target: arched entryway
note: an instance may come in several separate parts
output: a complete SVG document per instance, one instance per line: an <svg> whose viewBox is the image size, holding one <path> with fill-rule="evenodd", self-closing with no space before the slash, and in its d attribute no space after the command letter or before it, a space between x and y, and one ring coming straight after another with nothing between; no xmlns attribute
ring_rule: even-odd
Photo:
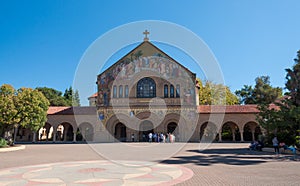
<svg viewBox="0 0 300 186"><path fill-rule="evenodd" d="M217 136L218 130L215 124L210 122L205 122L205 123L201 125L200 130L200 140L203 141L207 141L211 142L215 140Z"/></svg>
<svg viewBox="0 0 300 186"><path fill-rule="evenodd" d="M38 140L41 141L48 141L48 140L52 141L53 139L53 126L51 124L47 123L38 131Z"/></svg>
<svg viewBox="0 0 300 186"><path fill-rule="evenodd" d="M169 124L168 122L167 129L167 133L169 134L173 134L175 137L175 141L178 141L179 134L178 130L179 132L178 125L178 124L174 122L170 122Z"/></svg>
<svg viewBox="0 0 300 186"><path fill-rule="evenodd" d="M260 126L257 123L253 122L248 122L250 123L246 123L244 126L243 132L243 136L245 141L252 141L256 140L257 141L262 139L259 139L259 135L262 134Z"/></svg>
<svg viewBox="0 0 300 186"><path fill-rule="evenodd" d="M93 141L93 127L90 123L86 122L85 123L81 123L78 128L77 131L76 136L76 140L79 141Z"/></svg>
<svg viewBox="0 0 300 186"><path fill-rule="evenodd" d="M61 124L57 127L56 134L56 141L73 141L74 134L73 133L73 126L71 124L67 123L63 123Z"/></svg>
<svg viewBox="0 0 300 186"><path fill-rule="evenodd" d="M154 133L154 126L152 122L147 120L145 121L144 121L140 124L139 129L139 141L140 141L144 142L149 140L148 138L148 134L150 133Z"/></svg>
<svg viewBox="0 0 300 186"><path fill-rule="evenodd" d="M226 123L222 126L222 130L221 137L220 141L241 141L241 137L238 125L232 122L228 122Z"/></svg>
<svg viewBox="0 0 300 186"><path fill-rule="evenodd" d="M126 141L126 126L122 123L117 123L115 127L115 131L114 135L115 139L119 141L124 142Z"/></svg>

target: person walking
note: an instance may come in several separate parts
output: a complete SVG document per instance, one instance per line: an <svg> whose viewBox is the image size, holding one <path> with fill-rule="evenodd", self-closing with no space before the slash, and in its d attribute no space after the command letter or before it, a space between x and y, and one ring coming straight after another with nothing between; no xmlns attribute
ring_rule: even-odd
<svg viewBox="0 0 300 186"><path fill-rule="evenodd" d="M279 154L279 143L276 135L272 140L273 145L276 156L277 155Z"/></svg>

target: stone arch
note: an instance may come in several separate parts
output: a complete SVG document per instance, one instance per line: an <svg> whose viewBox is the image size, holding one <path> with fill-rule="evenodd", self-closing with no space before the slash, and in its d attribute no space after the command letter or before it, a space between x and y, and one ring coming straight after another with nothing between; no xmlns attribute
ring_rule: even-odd
<svg viewBox="0 0 300 186"><path fill-rule="evenodd" d="M149 140L148 137L149 133L152 133L153 135L154 131L154 126L152 122L148 120L145 120L141 122L139 126L139 141L143 141L144 142Z"/></svg>
<svg viewBox="0 0 300 186"><path fill-rule="evenodd" d="M262 133L260 126L258 125L259 124L253 121L249 121L251 122L247 122L243 127L243 137L245 141L249 141L260 140L259 137L260 133L261 135Z"/></svg>
<svg viewBox="0 0 300 186"><path fill-rule="evenodd" d="M166 132L170 135L167 135L171 138L169 139L171 143L172 142L172 138L171 137L173 137L174 138L175 136L175 141L173 138L173 142L176 141L180 140L179 139L179 126L177 122L174 122L173 121L169 122L166 126L167 126L167 130Z"/></svg>
<svg viewBox="0 0 300 186"><path fill-rule="evenodd" d="M84 122L80 124L77 130L76 136L76 140L79 141L93 141L94 134L94 130L93 126L89 123L88 122Z"/></svg>
<svg viewBox="0 0 300 186"><path fill-rule="evenodd" d="M127 140L127 132L126 130L127 128L123 123L119 122L115 125L114 129L115 127L114 132L115 130L114 136L116 140L121 141L123 142Z"/></svg>
<svg viewBox="0 0 300 186"><path fill-rule="evenodd" d="M204 123L203 123L200 128L200 134L199 132L200 138L200 140L204 142L207 141L207 142L211 142L215 140L216 140L218 132L218 128L217 127L213 122L208 122L208 121Z"/></svg>
<svg viewBox="0 0 300 186"><path fill-rule="evenodd" d="M178 132L178 124L175 122L171 122L167 124L167 133L169 133L173 134L174 132L174 134Z"/></svg>
<svg viewBox="0 0 300 186"><path fill-rule="evenodd" d="M187 133L190 132L187 128L187 122L184 117L176 113L169 113L171 114L167 114L162 122L164 127L162 132L166 134L168 131L168 125L171 123L175 123L172 125L176 124L177 126L174 133L176 141L189 141L192 136Z"/></svg>
<svg viewBox="0 0 300 186"><path fill-rule="evenodd" d="M61 123L57 126L55 130L56 132L56 140L59 141L73 141L74 139L74 129L73 125L67 122L62 122L64 123Z"/></svg>
<svg viewBox="0 0 300 186"><path fill-rule="evenodd" d="M239 128L237 124L231 121L227 122L222 125L222 131L220 136L219 137L220 139L218 140L223 141L221 140L226 141L241 141L240 129Z"/></svg>
<svg viewBox="0 0 300 186"><path fill-rule="evenodd" d="M123 114L118 114L111 116L106 122L106 128L110 135L114 137L115 135L115 126L119 123L121 123L125 125L126 127L130 123L130 119L127 115Z"/></svg>
<svg viewBox="0 0 300 186"><path fill-rule="evenodd" d="M53 140L54 127L48 122L47 121L43 127L39 129L37 138L38 138L39 141L44 141Z"/></svg>

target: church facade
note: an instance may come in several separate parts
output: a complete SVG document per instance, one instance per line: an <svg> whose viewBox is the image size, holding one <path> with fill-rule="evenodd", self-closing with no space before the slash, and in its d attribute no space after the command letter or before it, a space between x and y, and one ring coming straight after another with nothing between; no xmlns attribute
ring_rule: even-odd
<svg viewBox="0 0 300 186"><path fill-rule="evenodd" d="M145 37L144 41L114 64L97 76L97 84L98 92L89 98L90 103L90 107L50 107L48 111L48 120L43 128L41 128L36 134L20 128L17 133L17 141L21 141L70 142L86 141L97 142L125 142L130 141L141 142L145 142L149 133L173 134L178 142L221 141L250 141L258 138L261 130L256 120L256 115L258 111L254 105L213 106L203 105L199 105L197 82L196 81L196 74L192 72L157 47Z"/></svg>

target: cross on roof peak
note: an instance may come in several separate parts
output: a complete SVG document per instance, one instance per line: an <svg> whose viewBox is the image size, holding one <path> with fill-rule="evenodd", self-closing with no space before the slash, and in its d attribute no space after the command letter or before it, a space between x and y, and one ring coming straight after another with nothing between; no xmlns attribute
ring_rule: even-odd
<svg viewBox="0 0 300 186"><path fill-rule="evenodd" d="M144 41L149 41L149 39L147 35L151 33L150 32L149 33L147 29L143 32L144 36L145 34Z"/></svg>

